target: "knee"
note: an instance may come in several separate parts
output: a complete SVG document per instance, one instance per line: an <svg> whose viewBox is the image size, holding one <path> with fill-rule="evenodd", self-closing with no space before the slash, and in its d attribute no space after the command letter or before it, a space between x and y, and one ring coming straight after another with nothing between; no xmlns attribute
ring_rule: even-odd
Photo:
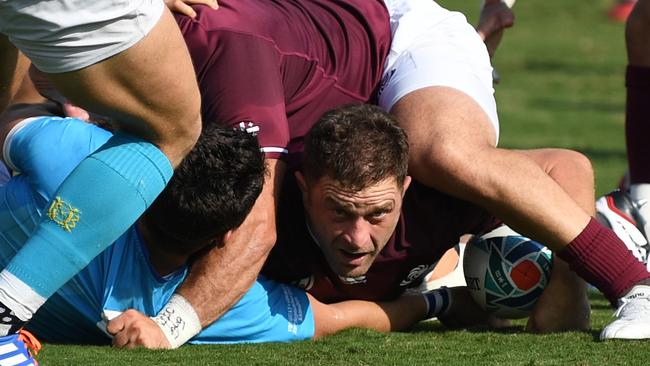
<svg viewBox="0 0 650 366"><path fill-rule="evenodd" d="M592 164L589 158L583 154L576 151L570 150L565 150L565 155L564 159L570 167L571 171L575 172L575 174L578 174L583 177L587 177L592 181L594 174Z"/></svg>
<svg viewBox="0 0 650 366"><path fill-rule="evenodd" d="M573 177L582 181L593 181L594 174L592 165L590 159L580 152L564 149L552 149L550 153L553 155L549 157L547 171L551 176L558 175L565 175Z"/></svg>

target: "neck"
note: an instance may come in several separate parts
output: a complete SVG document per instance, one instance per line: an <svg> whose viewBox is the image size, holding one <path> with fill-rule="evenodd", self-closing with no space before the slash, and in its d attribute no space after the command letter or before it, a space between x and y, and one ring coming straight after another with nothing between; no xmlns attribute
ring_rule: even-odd
<svg viewBox="0 0 650 366"><path fill-rule="evenodd" d="M143 222L143 220L139 220L137 224L150 256L150 262L159 275L164 276L172 273L185 265L189 259L189 255L174 253L164 249L165 247L169 247L171 243L164 243L167 245L155 245L166 239L155 237Z"/></svg>

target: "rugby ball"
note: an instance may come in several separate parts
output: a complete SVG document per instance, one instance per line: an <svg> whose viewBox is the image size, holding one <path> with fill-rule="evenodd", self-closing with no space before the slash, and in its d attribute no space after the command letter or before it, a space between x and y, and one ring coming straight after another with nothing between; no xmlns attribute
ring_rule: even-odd
<svg viewBox="0 0 650 366"><path fill-rule="evenodd" d="M490 313L500 318L513 319L527 317L549 281L552 267L552 254L550 250L541 244L525 237L509 235L486 238L474 237L468 244L465 250L463 265L465 277L470 294L481 307Z"/></svg>

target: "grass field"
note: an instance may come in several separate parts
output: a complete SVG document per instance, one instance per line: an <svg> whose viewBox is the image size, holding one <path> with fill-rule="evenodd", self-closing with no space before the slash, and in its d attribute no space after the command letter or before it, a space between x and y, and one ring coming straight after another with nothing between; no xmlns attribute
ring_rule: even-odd
<svg viewBox="0 0 650 366"><path fill-rule="evenodd" d="M508 32L494 62L503 79L497 90L502 128L501 146L523 148L550 146L572 148L587 154L593 161L597 179L597 191L600 195L613 188L625 169L624 127L624 76L625 60L622 25L610 23L603 14L613 0L576 1L556 0L521 0L516 4L517 27ZM521 332L523 323L502 332L481 330L463 331L447 331L434 322L420 325L411 333L380 334L372 332L353 330L318 341L284 344L186 347L176 351L114 350L107 347L65 346L46 344L39 359L46 365L65 365L74 364L105 365L146 364L167 365L190 364L264 365L268 364L327 365L597 365L647 364L650 352L646 342L598 342L598 331L610 320L611 310L601 296L593 295L593 328L592 332L533 335ZM463 10L473 22L476 17L478 0L447 0L440 3L450 8Z"/></svg>

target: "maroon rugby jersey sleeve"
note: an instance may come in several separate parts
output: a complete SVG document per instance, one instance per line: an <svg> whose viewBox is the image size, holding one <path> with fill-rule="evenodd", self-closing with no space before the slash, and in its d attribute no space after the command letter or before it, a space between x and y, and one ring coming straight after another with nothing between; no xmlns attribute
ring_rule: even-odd
<svg viewBox="0 0 650 366"><path fill-rule="evenodd" d="M280 70L280 56L272 42L256 35L241 33L225 28L206 30L199 19L195 21L185 17L176 17L189 49L197 75L202 99L202 116L204 123L219 123L226 126L241 128L256 135L263 150L268 158L279 158L286 155L289 138L289 130L285 108L284 90Z"/></svg>

